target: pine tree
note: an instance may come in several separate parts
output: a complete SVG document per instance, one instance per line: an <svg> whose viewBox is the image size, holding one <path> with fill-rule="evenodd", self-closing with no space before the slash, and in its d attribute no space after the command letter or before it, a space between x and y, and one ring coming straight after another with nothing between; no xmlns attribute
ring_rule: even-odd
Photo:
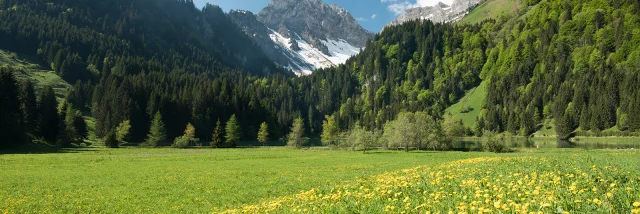
<svg viewBox="0 0 640 214"><path fill-rule="evenodd" d="M20 107L19 92L16 80L12 72L7 70L2 69L0 75L0 142L0 148L7 148L16 146L24 143L24 130L22 126L23 115Z"/></svg>
<svg viewBox="0 0 640 214"><path fill-rule="evenodd" d="M210 145L212 147L217 147L219 148L223 146L223 137L222 126L220 120L218 119L216 123L216 126L212 135L212 141Z"/></svg>
<svg viewBox="0 0 640 214"><path fill-rule="evenodd" d="M263 146L265 145L269 138L268 126L266 122L263 122L260 126L259 133L258 131L258 136L257 140L263 144Z"/></svg>
<svg viewBox="0 0 640 214"><path fill-rule="evenodd" d="M162 144L166 139L166 134L165 125L161 116L160 112L156 112L153 119L147 139L143 144L143 146L156 147L161 146Z"/></svg>
<svg viewBox="0 0 640 214"><path fill-rule="evenodd" d="M116 139L122 144L126 141L130 131L131 127L130 122L129 120L126 120L122 122L116 127L115 133L116 135Z"/></svg>
<svg viewBox="0 0 640 214"><path fill-rule="evenodd" d="M38 122L38 129L41 137L43 137L47 142L51 143L55 143L58 137L59 127L59 118L57 109L58 105L55 94L53 90L50 86L46 86L41 90L39 97L38 107L40 116Z"/></svg>
<svg viewBox="0 0 640 214"><path fill-rule="evenodd" d="M305 142L304 136L304 122L302 118L297 118L292 125L290 134L288 136L288 140L287 145L298 148L302 146Z"/></svg>
<svg viewBox="0 0 640 214"><path fill-rule="evenodd" d="M64 117L64 121L63 126L64 124L63 132L61 133L61 137L58 142L58 145L62 147L70 147L72 143L74 143L77 139L77 133L75 127L76 112L70 104L66 104L66 111Z"/></svg>
<svg viewBox="0 0 640 214"><path fill-rule="evenodd" d="M38 106L37 99L35 94L33 82L27 80L22 83L21 87L21 91L22 105L21 107L24 114L24 123L26 132L30 134L36 134L35 131L37 126L38 120Z"/></svg>
<svg viewBox="0 0 640 214"><path fill-rule="evenodd" d="M235 115L234 113L227 122L225 130L226 134L225 137L225 141L230 147L235 148L239 142L240 141L241 133L240 126Z"/></svg>

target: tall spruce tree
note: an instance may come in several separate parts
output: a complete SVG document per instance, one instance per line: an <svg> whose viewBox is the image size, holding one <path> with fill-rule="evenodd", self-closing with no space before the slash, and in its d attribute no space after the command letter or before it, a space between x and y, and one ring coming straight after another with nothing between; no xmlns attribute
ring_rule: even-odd
<svg viewBox="0 0 640 214"><path fill-rule="evenodd" d="M266 122L263 122L260 126L260 128L258 134L257 140L265 146L269 138L268 126Z"/></svg>
<svg viewBox="0 0 640 214"><path fill-rule="evenodd" d="M34 135L37 127L38 119L38 105L33 82L28 80L24 80L21 85L21 93L22 105L21 107L24 114L24 119L25 131L30 134Z"/></svg>
<svg viewBox="0 0 640 214"><path fill-rule="evenodd" d="M56 96L53 90L50 86L45 86L40 93L39 97L38 106L39 111L38 128L41 137L45 140L50 143L56 143L60 129L59 128L60 123L59 122L58 108L58 103L56 99Z"/></svg>
<svg viewBox="0 0 640 214"><path fill-rule="evenodd" d="M241 131L240 126L236 117L234 113L227 122L226 124L225 133L226 131L225 141L230 147L235 148L239 142L240 140L241 135Z"/></svg>
<svg viewBox="0 0 640 214"><path fill-rule="evenodd" d="M216 123L216 126L212 134L212 141L210 144L211 147L215 147L219 148L223 146L224 141L223 140L223 133L222 128L221 121L218 119Z"/></svg>
<svg viewBox="0 0 640 214"><path fill-rule="evenodd" d="M152 121L152 122L149 133L146 140L143 144L143 146L156 147L161 146L164 142L165 141L167 136L166 134L165 125L163 121L162 116L159 111L157 112L156 112Z"/></svg>
<svg viewBox="0 0 640 214"><path fill-rule="evenodd" d="M0 138L0 148L8 148L23 144L25 140L24 131L22 127L23 114L20 107L19 92L17 82L12 72L7 69L3 68L0 71Z"/></svg>

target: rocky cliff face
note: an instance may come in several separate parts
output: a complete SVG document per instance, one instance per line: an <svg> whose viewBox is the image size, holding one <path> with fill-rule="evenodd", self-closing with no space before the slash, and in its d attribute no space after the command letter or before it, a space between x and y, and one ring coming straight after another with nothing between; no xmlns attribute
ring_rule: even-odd
<svg viewBox="0 0 640 214"><path fill-rule="evenodd" d="M246 11L231 11L228 16L250 37L257 43L270 58L280 65L290 69L300 75L307 74L316 69L334 66L343 63L350 57L358 53L365 45L367 39L372 38L374 34L362 28L348 11L336 5L328 5L319 0L274 0L256 15Z"/></svg>
<svg viewBox="0 0 640 214"><path fill-rule="evenodd" d="M454 0L451 5L447 5L441 2L436 5L428 7L424 7L412 8L407 10L399 17L388 24L388 25L398 25L403 23L407 21L418 20L430 20L433 22L453 22L457 21L461 19L468 13L469 9L480 3L481 0Z"/></svg>
<svg viewBox="0 0 640 214"><path fill-rule="evenodd" d="M297 34L310 42L314 40L344 40L354 46L363 47L367 39L372 37L373 33L367 31L361 27L348 11L337 5L328 5L320 0L273 0L262 10L258 14L258 19L268 27L272 29L279 29L282 23L289 31Z"/></svg>

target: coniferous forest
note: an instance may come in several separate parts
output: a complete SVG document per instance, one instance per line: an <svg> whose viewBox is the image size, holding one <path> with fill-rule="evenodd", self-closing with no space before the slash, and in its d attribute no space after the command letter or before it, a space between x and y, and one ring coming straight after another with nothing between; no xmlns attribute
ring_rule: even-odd
<svg viewBox="0 0 640 214"><path fill-rule="evenodd" d="M614 129L613 135L634 135L640 129L640 51L640 3L636 0L564 0L556 1L522 0L523 7L515 14L507 14L475 24L435 23L428 21L414 21L385 29L366 44L363 51L338 67L314 71L312 75L299 77L271 62L217 6L208 5L201 9L196 8L191 0L0 0L0 48L36 58L72 85L61 106L51 88L34 89L32 82L18 81L14 75L19 68L1 68L0 89L2 122L1 137L5 147L16 146L35 138L63 146L87 136L83 115L95 118L95 136L102 138L113 137L124 122L130 126L125 141L144 142L161 127L165 133L152 145L170 145L173 139L186 133L185 128L189 123L196 130L192 138L205 142L225 142L218 139L232 117L241 140L255 140L263 123L267 124L269 139L279 139L288 134L295 120L302 123L305 137L319 137L323 131L323 121L330 116L340 131L362 128L369 131L380 130L404 112L424 112L439 121L446 117L444 110L465 96L465 92L485 82L488 88L483 107L472 132L480 136L484 130L528 136L552 123L560 139Z"/></svg>

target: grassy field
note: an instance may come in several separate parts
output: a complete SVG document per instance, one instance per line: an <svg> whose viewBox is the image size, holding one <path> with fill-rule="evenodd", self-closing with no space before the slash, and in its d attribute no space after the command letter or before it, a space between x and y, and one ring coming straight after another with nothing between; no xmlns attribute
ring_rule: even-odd
<svg viewBox="0 0 640 214"><path fill-rule="evenodd" d="M468 91L464 97L459 100L459 102L451 106L445 110L445 114L451 114L455 120L462 120L465 126L473 128L477 125L475 119L479 115L484 103L484 99L486 96L486 82L482 82L479 86L475 88ZM471 109L467 112L463 112L463 109Z"/></svg>
<svg viewBox="0 0 640 214"><path fill-rule="evenodd" d="M520 210L549 212L564 211L627 212L634 210L633 203L640 200L640 152L632 150L564 150L556 149L526 150L513 154L445 152L410 152L380 151L369 153L316 150L295 150L278 147L253 149L81 149L52 154L0 154L0 212L11 213L33 212L60 213L116 212L120 213L159 212L203 213L207 212L248 213L369 213L392 212L423 213L427 211L468 211L477 212L481 209L508 212Z"/></svg>
<svg viewBox="0 0 640 214"><path fill-rule="evenodd" d="M517 12L517 11L520 6L520 0L488 0L481 4L474 9L466 16L459 22L465 24L471 24L480 22L486 19L493 18L493 19L497 18L500 14L505 13L509 14Z"/></svg>

